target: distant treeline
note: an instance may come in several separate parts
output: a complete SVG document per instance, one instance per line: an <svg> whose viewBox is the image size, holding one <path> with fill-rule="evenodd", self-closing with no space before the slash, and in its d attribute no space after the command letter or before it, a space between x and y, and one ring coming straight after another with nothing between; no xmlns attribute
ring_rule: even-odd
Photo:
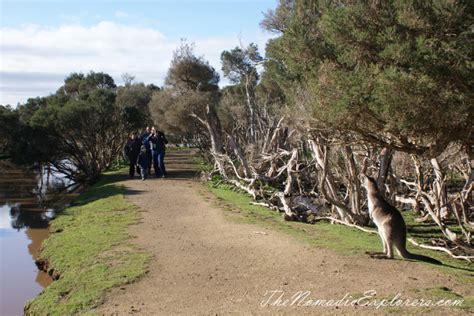
<svg viewBox="0 0 474 316"><path fill-rule="evenodd" d="M129 79L124 86L118 88L109 74L91 72L86 75L78 73L70 74L56 93L47 97L30 98L27 102L14 109L4 106L0 106L0 130L1 152L14 162L25 165L40 164L51 164L74 181L94 181L120 156L126 136L129 132L142 128L151 121L148 106L152 93L160 89L155 85L132 84L130 75L124 75L125 79Z"/></svg>

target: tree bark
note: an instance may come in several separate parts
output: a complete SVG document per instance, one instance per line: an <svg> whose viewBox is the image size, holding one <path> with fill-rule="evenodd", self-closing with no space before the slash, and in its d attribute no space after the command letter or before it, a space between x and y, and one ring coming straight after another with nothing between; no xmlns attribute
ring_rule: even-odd
<svg viewBox="0 0 474 316"><path fill-rule="evenodd" d="M441 218L446 219L449 217L449 211L447 195L447 189L445 183L445 177L440 166L438 161L436 158L432 158L430 161L433 167L434 172L436 180L434 181L433 188L433 192L436 197L436 208L438 213Z"/></svg>
<svg viewBox="0 0 474 316"><path fill-rule="evenodd" d="M191 113L190 116L198 120L207 130L209 134L211 145L211 153L215 160L216 166L220 174L225 178L227 178L227 174L225 170L224 164L220 156L222 155L222 141L220 133L216 128L216 123L212 124L210 118L210 109L209 104L206 109L206 118L204 119L200 117L194 113Z"/></svg>
<svg viewBox="0 0 474 316"><path fill-rule="evenodd" d="M246 75L245 78L245 83L246 101L248 110L249 124L250 133L251 141L254 143L256 140L256 119L254 99L253 90L250 86L250 79L248 75Z"/></svg>
<svg viewBox="0 0 474 316"><path fill-rule="evenodd" d="M354 220L350 213L350 209L343 203L338 199L337 195L334 181L331 174L327 172L328 147L326 145L325 148L326 148L324 154L323 151L322 146L318 145L315 140L310 138L309 143L317 162L318 167L321 172L319 184L321 192L324 198L330 203L334 206L339 216L343 221L348 222L354 222Z"/></svg>
<svg viewBox="0 0 474 316"><path fill-rule="evenodd" d="M377 179L377 183L380 193L384 196L386 196L386 189L385 185L389 174L390 168L391 163L393 155L393 149L389 148L384 148L381 153L379 158L380 164L379 172L378 175Z"/></svg>
<svg viewBox="0 0 474 316"><path fill-rule="evenodd" d="M239 159L241 163L245 177L248 178L251 176L251 171L248 164L247 160L243 154L240 147L231 135L228 135L229 143L229 144L232 148L235 154Z"/></svg>
<svg viewBox="0 0 474 316"><path fill-rule="evenodd" d="M361 188L356 164L351 146L344 146L344 153L345 151L347 169L349 177L348 178L350 194L351 207L353 214L361 214Z"/></svg>

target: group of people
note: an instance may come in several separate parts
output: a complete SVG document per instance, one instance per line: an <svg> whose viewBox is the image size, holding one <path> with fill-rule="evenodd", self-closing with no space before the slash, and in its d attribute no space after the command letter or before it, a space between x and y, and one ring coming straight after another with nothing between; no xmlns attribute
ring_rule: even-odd
<svg viewBox="0 0 474 316"><path fill-rule="evenodd" d="M145 132L139 137L136 132L131 133L126 145L125 146L124 151L129 161L129 174L130 178L133 178L135 174L135 170L141 176L142 180L145 180L151 172L151 166L153 166L155 176L159 178L166 176L166 170L164 161L167 141L164 133L155 129L155 127L146 127Z"/></svg>

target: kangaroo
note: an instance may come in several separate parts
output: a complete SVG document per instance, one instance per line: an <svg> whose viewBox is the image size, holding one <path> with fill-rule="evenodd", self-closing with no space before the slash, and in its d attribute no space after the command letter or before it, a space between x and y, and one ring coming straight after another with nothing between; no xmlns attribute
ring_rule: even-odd
<svg viewBox="0 0 474 316"><path fill-rule="evenodd" d="M367 191L369 214L378 229L379 234L383 244L383 254L379 253L367 253L374 258L380 258L393 259L393 250L394 246L399 255L406 259L411 259L423 261L435 264L442 264L441 262L433 258L421 255L413 254L407 251L406 246L406 224L400 212L394 207L387 202L379 191L376 181L372 178L366 175L365 176L365 187Z"/></svg>

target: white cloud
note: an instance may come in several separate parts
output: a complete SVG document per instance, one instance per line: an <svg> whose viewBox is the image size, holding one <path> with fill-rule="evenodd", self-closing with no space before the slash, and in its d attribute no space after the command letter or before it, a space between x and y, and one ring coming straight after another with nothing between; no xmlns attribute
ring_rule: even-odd
<svg viewBox="0 0 474 316"><path fill-rule="evenodd" d="M10 210L11 206L9 205L4 205L0 206L0 229L11 229L11 223Z"/></svg>
<svg viewBox="0 0 474 316"><path fill-rule="evenodd" d="M139 26L124 25L112 22L102 21L95 25L88 27L77 24L69 24L54 28L48 28L35 25L24 26L19 28L0 28L1 57L0 66L0 104L13 104L25 102L28 97L44 96L55 92L63 82L64 77L73 72L103 71L113 76L117 83L121 83L120 75L126 72L136 76L136 80L161 85L168 69L174 51L179 44L180 39L170 39L156 29ZM188 38L188 42L196 42L196 54L203 55L216 69L220 71L220 55L222 51L240 45L237 33L235 38ZM245 42L255 41L262 50L268 37L258 33L252 38L244 38Z"/></svg>
<svg viewBox="0 0 474 316"><path fill-rule="evenodd" d="M115 12L115 17L120 18L125 18L129 16L127 13L119 10Z"/></svg>

